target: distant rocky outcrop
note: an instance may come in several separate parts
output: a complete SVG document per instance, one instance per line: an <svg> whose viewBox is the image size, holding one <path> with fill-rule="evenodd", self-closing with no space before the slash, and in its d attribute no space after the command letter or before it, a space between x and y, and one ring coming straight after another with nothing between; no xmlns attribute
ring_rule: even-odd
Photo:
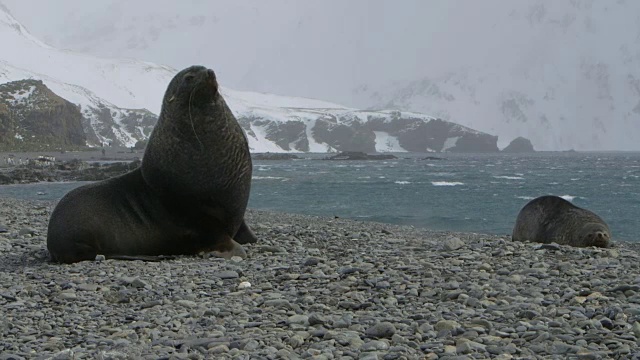
<svg viewBox="0 0 640 360"><path fill-rule="evenodd" d="M0 84L0 150L53 150L75 148L86 146L86 137L82 124L82 114L77 106L55 94L39 80L24 80Z"/></svg>
<svg viewBox="0 0 640 360"><path fill-rule="evenodd" d="M272 117L260 117L253 114L238 114L238 120L246 132L250 143L257 147L255 142L263 138L273 143L282 151L324 152L354 151L367 153L380 152L468 152L472 153L485 152L498 152L497 137L450 122L420 114L384 110L378 111L331 109L297 109L298 118L287 121Z"/></svg>
<svg viewBox="0 0 640 360"><path fill-rule="evenodd" d="M534 148L530 140L523 137L518 137L511 141L509 145L502 150L502 152L507 153L528 153L535 152Z"/></svg>
<svg viewBox="0 0 640 360"><path fill-rule="evenodd" d="M300 159L300 157L294 154L286 153L254 153L256 154L252 154L252 159L257 160L287 160Z"/></svg>
<svg viewBox="0 0 640 360"><path fill-rule="evenodd" d="M391 154L367 154L363 152L341 152L341 153L331 156L325 158L322 160L386 160L397 159L397 157Z"/></svg>

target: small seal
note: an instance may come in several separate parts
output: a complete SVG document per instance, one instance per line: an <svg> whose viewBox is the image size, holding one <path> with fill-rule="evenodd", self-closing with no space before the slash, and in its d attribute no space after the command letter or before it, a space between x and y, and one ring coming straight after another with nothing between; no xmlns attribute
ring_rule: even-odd
<svg viewBox="0 0 640 360"><path fill-rule="evenodd" d="M530 241L548 244L554 242L558 244L569 245L579 247L587 247L591 246L602 247L611 247L611 234L608 226L603 219L591 211L578 207L558 196L541 196L527 203L518 214L512 235L513 241Z"/></svg>
<svg viewBox="0 0 640 360"><path fill-rule="evenodd" d="M77 188L71 191L62 198L52 213L48 226L47 245L53 261L67 263L94 259L99 253L110 259L138 259L151 261L159 256L191 255L203 252L213 252L223 257L247 256L241 244L257 242L256 236L243 220L250 193L252 166L247 138L219 92L217 80L213 71L201 66L192 66L181 71L172 79L166 90L159 119L151 135L140 167L123 175Z"/></svg>

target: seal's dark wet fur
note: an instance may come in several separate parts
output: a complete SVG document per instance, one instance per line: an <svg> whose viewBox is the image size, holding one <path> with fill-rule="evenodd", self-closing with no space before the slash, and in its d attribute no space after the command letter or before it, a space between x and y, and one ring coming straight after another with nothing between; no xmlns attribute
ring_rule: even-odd
<svg viewBox="0 0 640 360"><path fill-rule="evenodd" d="M141 167L121 176L76 188L63 197L54 210L49 223L47 245L53 261L68 263L94 259L98 253L113 258L134 256L195 254L201 252L217 251L224 255L245 255L240 244L257 241L256 237L243 220L249 197L252 167L248 145L245 135L218 90L218 84L213 71L201 66L193 66L179 72L172 80L166 90L159 119L150 137Z"/></svg>
<svg viewBox="0 0 640 360"><path fill-rule="evenodd" d="M599 247L611 247L611 234L608 226L603 219L591 211L578 207L563 198L555 196L542 196L532 200L523 207L517 217L512 236L514 241L530 241L542 243L555 243L580 247L594 246Z"/></svg>

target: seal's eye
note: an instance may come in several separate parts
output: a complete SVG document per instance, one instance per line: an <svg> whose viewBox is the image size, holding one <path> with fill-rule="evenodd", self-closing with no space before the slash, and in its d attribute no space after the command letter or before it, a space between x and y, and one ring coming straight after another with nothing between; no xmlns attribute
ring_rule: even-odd
<svg viewBox="0 0 640 360"><path fill-rule="evenodd" d="M184 76L184 80L188 82L192 81L195 77L193 74L187 74Z"/></svg>

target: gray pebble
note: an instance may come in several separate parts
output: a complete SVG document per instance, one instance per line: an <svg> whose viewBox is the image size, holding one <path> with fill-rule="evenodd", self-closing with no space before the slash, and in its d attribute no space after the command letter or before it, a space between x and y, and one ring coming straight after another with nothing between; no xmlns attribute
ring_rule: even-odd
<svg viewBox="0 0 640 360"><path fill-rule="evenodd" d="M462 240L457 237L449 237L444 241L443 246L444 250L448 251L452 251L457 250L465 246L465 244Z"/></svg>
<svg viewBox="0 0 640 360"><path fill-rule="evenodd" d="M395 334L396 330L395 326L389 322L381 322L367 329L365 333L366 337L377 338L391 338Z"/></svg>
<svg viewBox="0 0 640 360"><path fill-rule="evenodd" d="M239 277L239 274L235 271L228 270L226 271L221 271L213 274L214 277L217 277L224 280L225 279L235 279Z"/></svg>

